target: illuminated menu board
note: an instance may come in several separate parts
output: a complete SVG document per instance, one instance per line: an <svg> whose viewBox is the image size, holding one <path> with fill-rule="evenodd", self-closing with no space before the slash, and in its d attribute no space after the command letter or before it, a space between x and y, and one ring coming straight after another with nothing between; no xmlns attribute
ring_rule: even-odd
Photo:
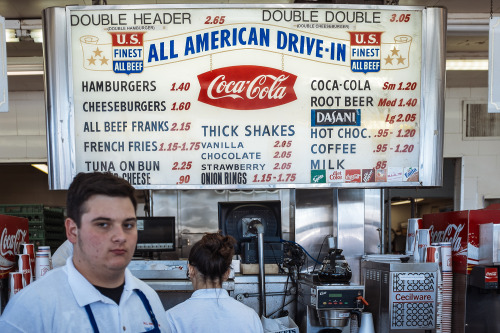
<svg viewBox="0 0 500 333"><path fill-rule="evenodd" d="M425 11L422 7L366 6L264 7L242 6L67 7L66 16L69 44L69 76L71 108L69 141L74 145L70 155L72 172L109 171L126 179L138 188L220 188L381 187L422 185L422 127L424 88L422 83L423 41Z"/></svg>

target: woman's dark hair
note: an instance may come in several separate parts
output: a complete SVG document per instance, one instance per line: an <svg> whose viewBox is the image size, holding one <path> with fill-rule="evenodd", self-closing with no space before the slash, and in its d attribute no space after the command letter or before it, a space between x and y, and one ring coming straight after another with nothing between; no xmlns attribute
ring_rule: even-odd
<svg viewBox="0 0 500 333"><path fill-rule="evenodd" d="M202 239L196 243L192 248L189 255L189 264L197 268L198 271L207 279L214 281L218 280L222 283L222 277L230 267L234 253L234 245L236 244L236 240L231 236L223 236L217 233L210 233L204 235Z"/></svg>
<svg viewBox="0 0 500 333"><path fill-rule="evenodd" d="M110 173L93 172L91 173L78 173L73 180L68 190L67 197L67 216L75 222L78 228L80 228L81 220L82 215L85 213L85 203L92 195L103 195L113 197L125 197L130 199L134 207L134 212L137 207L137 202L134 195L135 189L125 179L117 177Z"/></svg>

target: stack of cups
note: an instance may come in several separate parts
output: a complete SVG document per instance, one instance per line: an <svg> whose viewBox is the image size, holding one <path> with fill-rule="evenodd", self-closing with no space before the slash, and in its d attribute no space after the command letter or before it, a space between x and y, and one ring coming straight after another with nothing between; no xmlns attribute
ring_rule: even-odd
<svg viewBox="0 0 500 333"><path fill-rule="evenodd" d="M29 247L33 248L34 244L21 244L23 250L18 254L16 254L18 267L17 272L9 272L9 298L13 296L22 289L30 284L33 280L33 271L31 263L31 257L29 253Z"/></svg>
<svg viewBox="0 0 500 333"><path fill-rule="evenodd" d="M427 251L427 247L430 246L430 230L428 229L419 229L418 232L418 253L419 261L417 262L426 262Z"/></svg>
<svg viewBox="0 0 500 333"><path fill-rule="evenodd" d="M24 254L28 254L30 258L30 262L31 270L32 281L34 280L35 266L35 261L34 244L22 244L21 246L23 255Z"/></svg>
<svg viewBox="0 0 500 333"><path fill-rule="evenodd" d="M30 256L27 254L19 254L18 257L18 271L22 273L23 279L22 278L23 286L24 287L25 287L31 283L33 281L31 269Z"/></svg>
<svg viewBox="0 0 500 333"><path fill-rule="evenodd" d="M418 245L417 235L418 231L421 227L422 223L422 219L416 218L409 218L408 221L407 231L406 248L405 254L408 255L414 255Z"/></svg>
<svg viewBox="0 0 500 333"><path fill-rule="evenodd" d="M23 274L20 272L10 272L9 275L9 299L11 298L23 288Z"/></svg>
<svg viewBox="0 0 500 333"><path fill-rule="evenodd" d="M450 242L443 242L439 243L441 247L442 267L442 307L441 328L441 332L446 333L451 333L452 319L452 295L453 283L452 260L452 251Z"/></svg>
<svg viewBox="0 0 500 333"><path fill-rule="evenodd" d="M441 256L441 248L438 243L431 243L431 246L427 247L427 253L426 262L434 262L438 263L437 280L437 286L436 307L436 333L442 333L441 327L442 313L442 289Z"/></svg>

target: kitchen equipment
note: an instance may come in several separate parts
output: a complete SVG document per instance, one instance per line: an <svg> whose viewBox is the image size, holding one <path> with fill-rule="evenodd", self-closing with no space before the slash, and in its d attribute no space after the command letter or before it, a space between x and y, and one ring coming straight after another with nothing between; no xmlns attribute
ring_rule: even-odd
<svg viewBox="0 0 500 333"><path fill-rule="evenodd" d="M158 252L175 251L175 217L171 216L162 216L160 217L137 217L137 224L138 236L135 256L152 259Z"/></svg>
<svg viewBox="0 0 500 333"><path fill-rule="evenodd" d="M362 299L364 295L364 287L360 285L351 285L348 283L324 283L319 278L319 274L305 274L298 280L298 293L297 322L302 333L323 332L326 328L330 332L349 332L349 318L352 312L357 309L363 309Z"/></svg>
<svg viewBox="0 0 500 333"><path fill-rule="evenodd" d="M342 254L342 249L330 249L328 255L324 258L321 269L318 274L318 278L320 282L325 283L348 283L352 277L352 273L350 268L345 258Z"/></svg>
<svg viewBox="0 0 500 333"><path fill-rule="evenodd" d="M387 259L380 255L373 258L367 256L361 261L362 277L366 292L366 297L369 301L366 311L372 312L376 332L393 333L407 332L416 333L435 329L438 273L439 268L437 263L418 263L400 260L405 258L395 258L389 255Z"/></svg>

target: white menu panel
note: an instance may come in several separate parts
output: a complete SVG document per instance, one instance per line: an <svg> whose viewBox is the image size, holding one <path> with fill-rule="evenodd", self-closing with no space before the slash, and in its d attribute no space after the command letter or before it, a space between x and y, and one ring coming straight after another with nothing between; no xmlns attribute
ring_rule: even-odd
<svg viewBox="0 0 500 333"><path fill-rule="evenodd" d="M66 13L70 50L73 142L75 172L110 171L123 177L139 188L213 188L341 186L364 187L419 186L419 168L422 108L423 9L419 7L349 7L345 8L317 7L184 7L101 7L68 7Z"/></svg>

